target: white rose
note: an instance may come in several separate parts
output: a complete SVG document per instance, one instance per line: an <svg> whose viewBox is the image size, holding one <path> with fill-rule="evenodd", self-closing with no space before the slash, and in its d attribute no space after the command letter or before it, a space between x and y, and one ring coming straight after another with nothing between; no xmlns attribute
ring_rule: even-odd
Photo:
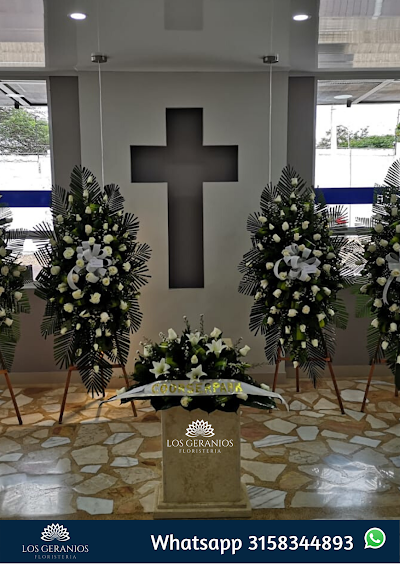
<svg viewBox="0 0 400 566"><path fill-rule="evenodd" d="M62 327L60 331L61 336L62 335L65 335L68 329L66 328L68 327Z"/></svg>
<svg viewBox="0 0 400 566"><path fill-rule="evenodd" d="M270 223L269 226L269 230L272 230L270 231L274 230L275 226Z"/></svg>
<svg viewBox="0 0 400 566"><path fill-rule="evenodd" d="M294 240L296 241L300 241L298 240L302 237L301 236L299 233L294 233Z"/></svg>
<svg viewBox="0 0 400 566"><path fill-rule="evenodd" d="M390 332L396 332L398 327L397 328L397 324L393 322L390 325Z"/></svg>
<svg viewBox="0 0 400 566"><path fill-rule="evenodd" d="M376 318L372 320L371 325L372 326L376 328L378 327L379 323L377 318Z"/></svg>
<svg viewBox="0 0 400 566"><path fill-rule="evenodd" d="M257 247L260 251L264 250L264 248L262 244L263 243L257 243Z"/></svg>
<svg viewBox="0 0 400 566"><path fill-rule="evenodd" d="M97 328L95 332L95 336L97 337L101 337L102 335L102 330L99 328Z"/></svg>
<svg viewBox="0 0 400 566"><path fill-rule="evenodd" d="M239 350L239 353L243 356L245 357L251 349L248 345L245 345L244 347Z"/></svg>
<svg viewBox="0 0 400 566"><path fill-rule="evenodd" d="M78 223L79 222L82 220L82 217L78 214L75 215L75 219Z"/></svg>
<svg viewBox="0 0 400 566"><path fill-rule="evenodd" d="M320 291L320 289L317 285L313 285L311 288L311 290L314 296L315 295Z"/></svg>
<svg viewBox="0 0 400 566"><path fill-rule="evenodd" d="M397 202L397 195L395 194L391 194L390 197L390 202L393 204Z"/></svg>
<svg viewBox="0 0 400 566"><path fill-rule="evenodd" d="M109 244L114 240L114 236L110 234L103 236L103 240L105 244Z"/></svg>
<svg viewBox="0 0 400 566"><path fill-rule="evenodd" d="M214 327L213 331L210 333L210 337L216 339L218 339L222 332L219 328L215 327Z"/></svg>
<svg viewBox="0 0 400 566"><path fill-rule="evenodd" d="M269 270L273 269L274 268L274 264L271 262L267 262L266 265L266 269Z"/></svg>
<svg viewBox="0 0 400 566"><path fill-rule="evenodd" d="M281 296L282 292L280 289L276 289L273 293L273 295L277 298L279 298Z"/></svg>
<svg viewBox="0 0 400 566"><path fill-rule="evenodd" d="M123 267L124 271L129 272L131 269L131 264L129 262L125 262L127 263L124 263L122 267Z"/></svg>
<svg viewBox="0 0 400 566"><path fill-rule="evenodd" d="M263 389L267 391L270 391L271 390L270 386L264 383L262 383L261 382L260 387Z"/></svg>
<svg viewBox="0 0 400 566"><path fill-rule="evenodd" d="M311 342L312 346L314 347L318 347L318 341L317 339L313 339Z"/></svg>
<svg viewBox="0 0 400 566"><path fill-rule="evenodd" d="M300 293L299 291L295 291L293 294L293 299L298 300L300 297Z"/></svg>
<svg viewBox="0 0 400 566"><path fill-rule="evenodd" d="M376 264L379 266L381 266L385 264L385 259L380 257L379 256L376 260Z"/></svg>
<svg viewBox="0 0 400 566"><path fill-rule="evenodd" d="M121 290L119 291L123 290L124 287L122 283L119 283L118 286L118 290Z"/></svg>
<svg viewBox="0 0 400 566"><path fill-rule="evenodd" d="M321 235L318 233L317 233L313 235L313 239L316 241L322 240L321 239Z"/></svg>
<svg viewBox="0 0 400 566"><path fill-rule="evenodd" d="M191 358L191 364L198 364L198 359L196 355L193 355Z"/></svg>
<svg viewBox="0 0 400 566"><path fill-rule="evenodd" d="M310 222L308 221L303 221L302 224L302 229L306 230L307 229L308 229Z"/></svg>
<svg viewBox="0 0 400 566"><path fill-rule="evenodd" d="M331 265L327 264L324 264L323 266L323 270L327 272L329 274L331 270Z"/></svg>
<svg viewBox="0 0 400 566"><path fill-rule="evenodd" d="M329 288L325 287L323 287L323 290L325 294L329 296L329 294L330 296L332 291Z"/></svg>
<svg viewBox="0 0 400 566"><path fill-rule="evenodd" d="M78 275L74 273L73 275L72 273L72 279L74 283L77 283L79 281L79 277Z"/></svg>
<svg viewBox="0 0 400 566"><path fill-rule="evenodd" d="M91 234L93 230L92 226L87 224L86 226L85 224L85 231L86 235L90 235Z"/></svg>
<svg viewBox="0 0 400 566"><path fill-rule="evenodd" d="M374 301L373 306L378 307L376 308L381 308L383 305L382 300L377 298Z"/></svg>
<svg viewBox="0 0 400 566"><path fill-rule="evenodd" d="M120 303L120 309L124 311L128 309L128 303L124 302L126 301L121 300ZM174 339L176 338L176 333L171 329L169 329L168 334L168 336L170 339ZM174 334L175 334L175 337L173 338L171 338L170 333L170 332Z"/></svg>
<svg viewBox="0 0 400 566"><path fill-rule="evenodd" d="M299 312L295 309L289 309L288 314L289 317L295 317L298 313Z"/></svg>
<svg viewBox="0 0 400 566"><path fill-rule="evenodd" d="M80 330L81 326L81 323L77 323L76 326L76 330Z"/></svg>
<svg viewBox="0 0 400 566"><path fill-rule="evenodd" d="M270 313L275 314L278 312L276 307L274 306L273 305L270 309Z"/></svg>
<svg viewBox="0 0 400 566"><path fill-rule="evenodd" d="M381 345L382 349L385 350L386 350L389 344L387 341L383 341Z"/></svg>
<svg viewBox="0 0 400 566"><path fill-rule="evenodd" d="M392 312L396 312L398 309L399 308L397 304L395 303L393 304L389 307L390 312L391 311Z"/></svg>
<svg viewBox="0 0 400 566"><path fill-rule="evenodd" d="M113 266L110 266L108 269L109 274L112 276L117 274L118 272L118 271L117 267Z"/></svg>
<svg viewBox="0 0 400 566"><path fill-rule="evenodd" d="M92 304L98 304L100 302L101 298L101 294L97 292L93 294L92 293L90 298L91 299L89 299Z"/></svg>
<svg viewBox="0 0 400 566"><path fill-rule="evenodd" d="M313 253L314 256L317 257L317 258L322 256L323 254L323 252L319 250L314 250Z"/></svg>
<svg viewBox="0 0 400 566"><path fill-rule="evenodd" d="M94 365L93 370L94 368L95 373L99 373L100 367L99 369L99 365Z"/></svg>
<svg viewBox="0 0 400 566"><path fill-rule="evenodd" d="M306 326L305 324L301 324L300 326L300 330L302 333L306 332Z"/></svg>
<svg viewBox="0 0 400 566"><path fill-rule="evenodd" d="M384 286L386 282L386 278L384 277L381 277L377 278L377 283L382 286Z"/></svg>
<svg viewBox="0 0 400 566"><path fill-rule="evenodd" d="M275 203L281 203L282 201L281 197L279 194L274 200Z"/></svg>
<svg viewBox="0 0 400 566"><path fill-rule="evenodd" d="M87 206L85 210L86 215L87 214L91 214L92 212L91 208L89 207L91 206Z"/></svg>
<svg viewBox="0 0 400 566"><path fill-rule="evenodd" d="M59 284L57 288L60 293L63 293L67 291L67 285L64 283L60 283L62 284Z"/></svg>
<svg viewBox="0 0 400 566"><path fill-rule="evenodd" d="M301 346L304 350L306 347L306 341L301 341Z"/></svg>
<svg viewBox="0 0 400 566"><path fill-rule="evenodd" d="M79 268L83 268L85 264L85 263L83 259L78 259L76 260L76 264Z"/></svg>
<svg viewBox="0 0 400 566"><path fill-rule="evenodd" d="M393 207L391 211L391 215L393 216L397 216L398 214L398 209L397 207Z"/></svg>
<svg viewBox="0 0 400 566"><path fill-rule="evenodd" d="M100 319L102 323L107 323L110 318L107 312L102 312L100 315Z"/></svg>
<svg viewBox="0 0 400 566"><path fill-rule="evenodd" d="M106 256L112 256L113 252L112 248L109 246L105 246L103 249L104 253L105 251Z"/></svg>
<svg viewBox="0 0 400 566"><path fill-rule="evenodd" d="M289 224L286 222L285 221L282 225L282 230L285 231L289 230Z"/></svg>
<svg viewBox="0 0 400 566"><path fill-rule="evenodd" d="M127 246L124 244L123 244L119 246L118 250L122 252L127 250Z"/></svg>
<svg viewBox="0 0 400 566"><path fill-rule="evenodd" d="M64 310L68 313L72 313L74 309L74 308L73 304L69 303L66 303L63 308L64 308Z"/></svg>
<svg viewBox="0 0 400 566"><path fill-rule="evenodd" d="M7 266L3 266L1 269L1 274L5 276L8 275L9 271L9 268Z"/></svg>
<svg viewBox="0 0 400 566"><path fill-rule="evenodd" d="M264 280L261 281L260 284L263 289L267 288L268 284L268 281L264 279Z"/></svg>
<svg viewBox="0 0 400 566"><path fill-rule="evenodd" d="M255 296L255 300L258 300L262 297L262 293L261 292L257 292Z"/></svg>
<svg viewBox="0 0 400 566"><path fill-rule="evenodd" d="M374 244L370 244L368 248L368 251L371 252L377 251L376 250L376 245Z"/></svg>
<svg viewBox="0 0 400 566"><path fill-rule="evenodd" d="M400 250L400 245L399 243L395 243L393 246L393 250L396 252L399 252Z"/></svg>
<svg viewBox="0 0 400 566"><path fill-rule="evenodd" d="M274 242L279 243L281 241L281 237L280 239L279 235L275 234L272 236L272 240L273 238Z"/></svg>
<svg viewBox="0 0 400 566"><path fill-rule="evenodd" d="M66 234L63 238L63 241L67 243L68 244L72 244L73 242L73 240L71 236L67 235Z"/></svg>
<svg viewBox="0 0 400 566"><path fill-rule="evenodd" d="M329 252L326 257L327 257L328 260L335 258L335 254L331 252Z"/></svg>
<svg viewBox="0 0 400 566"><path fill-rule="evenodd" d="M325 319L326 317L327 316L323 313L321 313L317 315L317 318L319 322Z"/></svg>
<svg viewBox="0 0 400 566"><path fill-rule="evenodd" d="M304 305L302 309L302 313L305 314L309 314L310 312L310 307L308 305Z"/></svg>
<svg viewBox="0 0 400 566"><path fill-rule="evenodd" d="M2 286L0 286L0 295L2 295L5 290L6 289Z"/></svg>
<svg viewBox="0 0 400 566"><path fill-rule="evenodd" d="M238 394L235 396L239 399L246 401L248 399L248 395L244 393L240 394Z"/></svg>
<svg viewBox="0 0 400 566"><path fill-rule="evenodd" d="M297 361L293 361L293 367L295 368L299 367L299 362Z"/></svg>
<svg viewBox="0 0 400 566"><path fill-rule="evenodd" d="M298 178L292 178L291 181L292 186L297 186L298 184Z"/></svg>
<svg viewBox="0 0 400 566"><path fill-rule="evenodd" d="M264 216L259 216L258 218L259 222L263 224L267 222L267 218Z"/></svg>
<svg viewBox="0 0 400 566"><path fill-rule="evenodd" d="M377 233L381 233L382 232L384 228L382 224L378 223L374 228Z"/></svg>
<svg viewBox="0 0 400 566"><path fill-rule="evenodd" d="M94 245L95 243L95 239L94 237L90 237L88 240L88 241L90 245Z"/></svg>
<svg viewBox="0 0 400 566"><path fill-rule="evenodd" d="M184 407L188 407L191 401L191 398L189 397L182 397L180 401L180 404Z"/></svg>
<svg viewBox="0 0 400 566"><path fill-rule="evenodd" d="M12 273L14 277L20 277L20 271L18 270L14 270Z"/></svg>
<svg viewBox="0 0 400 566"><path fill-rule="evenodd" d="M91 283L97 283L98 279L98 277L93 273L88 273L86 276L86 280Z"/></svg>
<svg viewBox="0 0 400 566"><path fill-rule="evenodd" d="M294 203L290 208L291 211L296 212L297 212L297 207Z"/></svg>
<svg viewBox="0 0 400 566"><path fill-rule="evenodd" d="M384 239L381 239L379 243L381 247L387 247L388 243L388 241ZM376 246L373 246L375 249L371 251L375 251L376 250Z"/></svg>
<svg viewBox="0 0 400 566"><path fill-rule="evenodd" d="M22 298L22 293L18 291L17 290L14 294L15 299L18 301Z"/></svg>
<svg viewBox="0 0 400 566"><path fill-rule="evenodd" d="M396 233L400 233L400 225L399 223L396 227Z"/></svg>
<svg viewBox="0 0 400 566"><path fill-rule="evenodd" d="M82 298L83 294L81 290L79 289L75 290L72 294L72 297L77 300L80 300L78 299Z"/></svg>
<svg viewBox="0 0 400 566"><path fill-rule="evenodd" d="M102 279L102 284L105 286L109 286L110 284L110 279L107 277L106 277Z"/></svg>
<svg viewBox="0 0 400 566"><path fill-rule="evenodd" d="M59 274L61 269L60 266L52 266L50 272L51 270L51 275L54 275L55 276Z"/></svg>
<svg viewBox="0 0 400 566"><path fill-rule="evenodd" d="M274 319L272 317L268 317L267 320L267 324L270 325L274 324Z"/></svg>
<svg viewBox="0 0 400 566"><path fill-rule="evenodd" d="M303 252L306 248L304 244L302 244L298 246L299 251Z"/></svg>
<svg viewBox="0 0 400 566"><path fill-rule="evenodd" d="M400 275L400 271L399 269L395 269L391 271L391 276L395 277L399 277Z"/></svg>
<svg viewBox="0 0 400 566"><path fill-rule="evenodd" d="M63 253L64 258L66 259L70 259L74 256L75 252L72 248L66 248L64 252Z"/></svg>
<svg viewBox="0 0 400 566"><path fill-rule="evenodd" d="M58 216L57 214L56 219L59 224L63 224L64 218L61 214L59 215Z"/></svg>
<svg viewBox="0 0 400 566"><path fill-rule="evenodd" d="M116 224L115 223L112 229L115 233L116 232L119 230L119 226Z"/></svg>
<svg viewBox="0 0 400 566"><path fill-rule="evenodd" d="M1 257L5 257L7 252L6 253L6 249L2 246L0 248L0 255Z"/></svg>

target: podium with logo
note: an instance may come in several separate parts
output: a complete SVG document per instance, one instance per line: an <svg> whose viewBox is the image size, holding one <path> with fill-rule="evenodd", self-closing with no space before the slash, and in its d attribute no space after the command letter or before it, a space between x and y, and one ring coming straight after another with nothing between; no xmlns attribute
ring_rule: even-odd
<svg viewBox="0 0 400 566"><path fill-rule="evenodd" d="M163 468L161 485L156 496L154 519L195 518L201 519L222 518L250 518L251 509L245 485L241 483L240 468L240 413L215 411L209 414L199 409L188 411L180 407L175 407L161 412Z"/></svg>

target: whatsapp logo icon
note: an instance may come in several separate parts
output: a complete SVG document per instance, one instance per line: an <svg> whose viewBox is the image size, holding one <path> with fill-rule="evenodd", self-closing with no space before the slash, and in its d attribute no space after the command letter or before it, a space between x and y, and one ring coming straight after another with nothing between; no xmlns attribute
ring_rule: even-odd
<svg viewBox="0 0 400 566"><path fill-rule="evenodd" d="M371 528L364 534L365 548L370 548L377 549L383 546L386 540L386 536L382 529L378 528Z"/></svg>

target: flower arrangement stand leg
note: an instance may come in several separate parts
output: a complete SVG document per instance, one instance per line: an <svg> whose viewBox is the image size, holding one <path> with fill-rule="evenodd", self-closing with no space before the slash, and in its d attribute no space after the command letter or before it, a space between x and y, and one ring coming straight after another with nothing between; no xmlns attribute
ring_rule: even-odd
<svg viewBox="0 0 400 566"><path fill-rule="evenodd" d="M365 412L365 407L367 402L369 390L371 383L376 364L381 364L386 363L386 359L373 359L371 365L367 382L364 397L362 402L361 411L361 412ZM395 397L399 397L399 392L396 386L395 388Z"/></svg>
<svg viewBox="0 0 400 566"><path fill-rule="evenodd" d="M7 369L2 369L1 368L0 373L4 375L11 397L14 407L19 424L22 425L23 423L18 406L14 393L10 379ZM0 358L1 360L1 355Z"/></svg>
<svg viewBox="0 0 400 566"><path fill-rule="evenodd" d="M65 407L69 388L71 377L73 371L78 371L77 366L69 366L68 370L62 402L60 410L59 420L59 424L62 424ZM122 364L112 364L112 369L117 369L117 368L122 370L127 388L130 386L127 372L125 366ZM131 404L134 417L137 417L137 413L135 405L132 399ZM105 392L103 389L103 397L105 396Z"/></svg>
<svg viewBox="0 0 400 566"><path fill-rule="evenodd" d="M327 363L332 381L334 387L338 402L338 404L342 414L345 414L344 408L336 378L333 368L331 356L327 355L324 359ZM279 370L279 366L282 361L290 361L290 358L284 357L281 356L281 350L279 347L276 363L272 391L275 392L277 384L278 374ZM295 368L296 382L296 392L300 392L299 372L299 368L297 367Z"/></svg>

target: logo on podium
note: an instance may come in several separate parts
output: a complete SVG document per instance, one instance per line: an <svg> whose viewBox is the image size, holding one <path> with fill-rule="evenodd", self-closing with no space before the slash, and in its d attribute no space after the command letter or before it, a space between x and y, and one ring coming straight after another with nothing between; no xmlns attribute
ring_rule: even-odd
<svg viewBox="0 0 400 566"><path fill-rule="evenodd" d="M204 437L211 437L215 435L214 430L210 424L206 420L199 420L194 421L188 426L185 435L191 438Z"/></svg>

